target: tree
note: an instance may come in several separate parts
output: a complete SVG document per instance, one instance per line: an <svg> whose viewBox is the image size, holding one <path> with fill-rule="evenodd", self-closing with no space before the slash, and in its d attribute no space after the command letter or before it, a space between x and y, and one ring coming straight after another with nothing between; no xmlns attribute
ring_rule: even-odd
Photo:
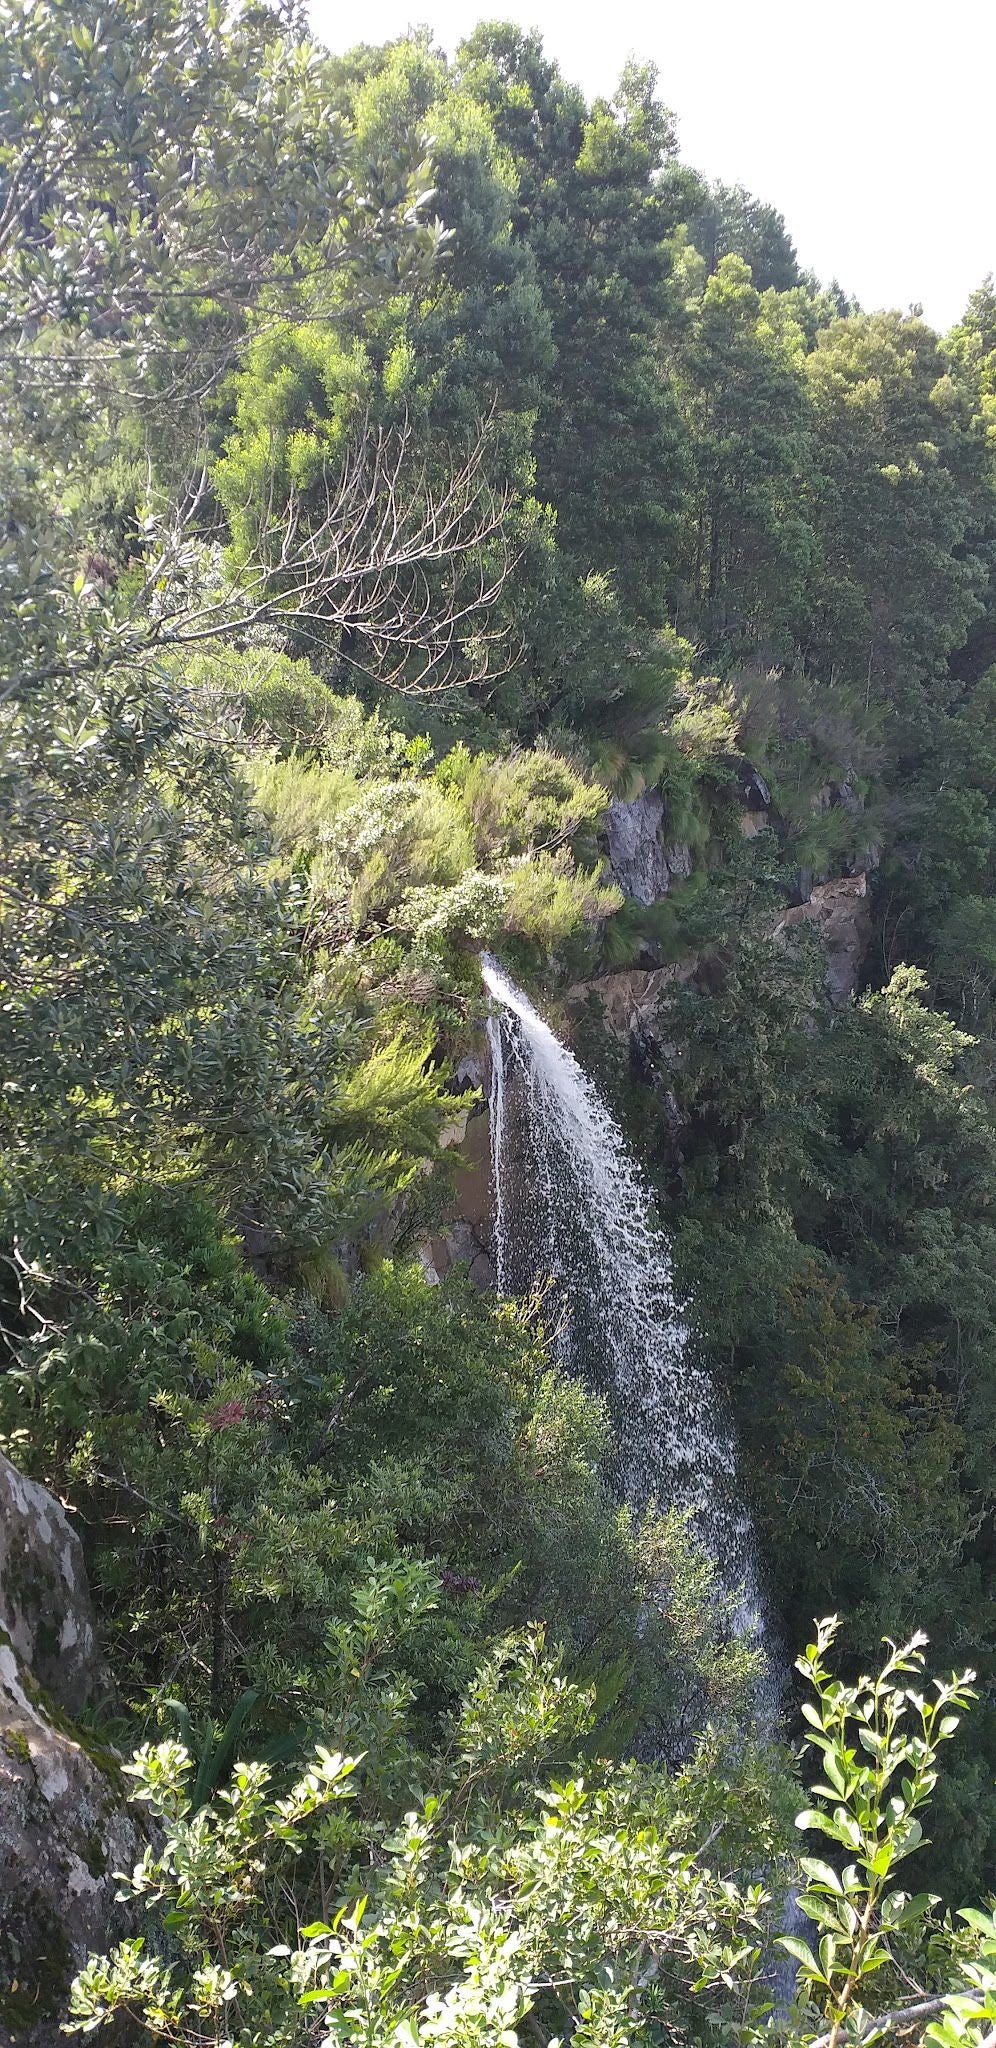
<svg viewBox="0 0 996 2048"><path fill-rule="evenodd" d="M723 667L735 660L785 658L792 654L813 547L811 520L799 485L810 473L813 458L809 409L803 374L804 339L787 306L772 292L760 293L742 256L724 255L692 309L692 330L675 351L675 368L694 457L696 480L687 508L686 562L689 589L681 624L706 646L707 658Z"/></svg>
<svg viewBox="0 0 996 2048"><path fill-rule="evenodd" d="M802 282L795 248L786 228L784 218L774 207L754 198L741 186L729 187L718 181L711 184L687 221L689 244L703 256L710 277L718 268L723 257L737 255L749 265L753 284L758 291L787 292Z"/></svg>
<svg viewBox="0 0 996 2048"><path fill-rule="evenodd" d="M677 508L684 482L685 451L671 395L659 376L654 347L659 324L676 313L671 249L690 179L676 167L672 118L657 100L653 69L627 68L613 101L598 101L590 110L544 55L538 40L506 25L485 24L460 48L456 68L463 87L489 109L499 143L513 158L520 186L513 224L533 253L551 324L556 360L542 397L536 427L537 491L556 509L559 539L581 573L612 572L631 616L659 626L664 618Z"/></svg>
<svg viewBox="0 0 996 2048"><path fill-rule="evenodd" d="M837 678L863 685L867 704L884 708L897 748L936 740L939 714L950 698L944 670L980 609L991 556L989 493L981 439L971 426L969 398L948 375L938 340L922 321L893 314L853 315L820 331L806 365L815 419L813 522L818 533L805 646L807 660L828 683Z"/></svg>
<svg viewBox="0 0 996 2048"><path fill-rule="evenodd" d="M739 1873L738 1858L751 1852L735 1802L747 1802L756 1845L765 1838L765 1784L744 1767L725 1784L704 1755L671 1786L633 1769L544 1782L550 1758L576 1743L587 1704L543 1659L540 1644L509 1641L470 1686L449 1759L361 1880L347 1865L368 1830L374 1764L321 1747L306 1774L280 1799L264 1766L239 1766L232 1791L210 1809L191 1810L189 1754L175 1742L141 1750L131 1767L140 1797L164 1823L164 1849L148 1853L128 1886L134 1898L168 1902L180 1956L166 1964L138 1938L89 1963L74 1983L73 2013L82 2032L125 2017L153 2038L187 2044L224 2024L227 2039L296 2040L307 2008L319 2005L329 2042L501 2044L514 2048L527 2036L551 2048L568 2036L586 2048L649 2048L661 2038L698 2042L721 2024L749 2045L770 2038L770 2008L757 1972L765 1895ZM990 1914L966 1911L961 1931L933 1916L936 1899L897 1887L898 1866L917 1851L942 1752L974 1698L971 1669L923 1687L925 1636L890 1644L879 1670L848 1685L825 1662L839 1624L823 1620L797 1665L816 1695L807 1700L807 1740L822 1773L795 1826L829 1844L826 1855L799 1858L799 1908L819 1932L818 1954L799 1933L777 1938L797 1966L799 1998L781 2023L790 2048L827 2048L899 2037L926 2019L929 2048L981 2048L996 2012L996 1927ZM299 1930L308 1898L327 1880L340 1886L338 1911ZM719 1837L730 1876L720 1878L705 1860Z"/></svg>
<svg viewBox="0 0 996 2048"><path fill-rule="evenodd" d="M593 1763L582 1777L573 1767L592 1713L590 1694L568 1683L536 1636L506 1639L475 1672L442 1749L430 1759L405 1759L421 1783L408 1810L384 1829L376 1820L385 1796L375 1751L362 1758L323 1747L282 1797L264 1765L239 1765L230 1791L211 1807L191 1812L188 1754L174 1742L144 1749L132 1767L139 1794L165 1826L165 1849L146 1857L128 1889L144 1903L167 1902L180 1953L171 1965L139 1938L87 1966L74 1986L73 2013L88 2033L124 2015L154 2038L186 2044L224 2024L226 2039L295 2041L309 2008L318 2007L325 2039L378 2047L419 2041L514 2048L521 2026L551 2048L567 2028L577 2044L651 2044L664 2024L677 2040L700 2040L716 2010L730 2019L752 2002L763 1889L719 1873L733 1865L748 1811L767 1838L766 1777L754 1757L743 1757L732 1783L701 1758L671 1784L654 1771ZM715 1871L706 1860L692 1813L706 1808L726 1861ZM366 1844L383 1833L383 1846L369 1859Z"/></svg>

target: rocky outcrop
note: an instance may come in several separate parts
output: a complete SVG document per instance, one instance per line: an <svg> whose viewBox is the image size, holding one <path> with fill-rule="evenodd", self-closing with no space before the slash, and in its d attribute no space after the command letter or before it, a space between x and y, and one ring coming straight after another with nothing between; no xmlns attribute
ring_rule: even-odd
<svg viewBox="0 0 996 2048"><path fill-rule="evenodd" d="M871 934L872 917L867 874L859 873L814 885L808 900L787 910L775 926L774 937L782 937L801 927L813 929L821 943L827 960L826 983L833 1002L843 1004L853 998L860 984L862 969Z"/></svg>
<svg viewBox="0 0 996 2048"><path fill-rule="evenodd" d="M102 1677L97 1655L95 1622L80 1544L62 1508L43 1487L25 1476L0 1455L0 1624L14 1652L53 1701L70 1712L78 1711L97 1691Z"/></svg>
<svg viewBox="0 0 996 2048"><path fill-rule="evenodd" d="M458 1261L467 1264L472 1282L483 1291L495 1286L493 1199L490 1144L490 1122L486 1101L479 1098L450 1127L443 1140L460 1147L460 1161L455 1176L453 1195L431 1237L419 1246L419 1256L430 1283L437 1284ZM482 1059L474 1085L481 1086L487 1078Z"/></svg>
<svg viewBox="0 0 996 2048"><path fill-rule="evenodd" d="M690 960L646 970L627 970L610 973L573 985L567 992L566 1002L572 1010L594 997L600 1004L606 1028L615 1036L624 1039L639 1033L650 1021L665 988L691 979L699 963Z"/></svg>
<svg viewBox="0 0 996 2048"><path fill-rule="evenodd" d="M606 815L608 862L613 877L626 896L647 907L667 894L673 880L685 878L691 873L691 857L688 847L678 843L666 844L663 837L665 805L659 790L649 789L630 802L616 801L610 805Z"/></svg>
<svg viewBox="0 0 996 2048"><path fill-rule="evenodd" d="M737 762L735 773L736 792L740 805L740 829L743 837L752 838L771 825L773 817L771 790L762 775L749 761L743 759Z"/></svg>
<svg viewBox="0 0 996 2048"><path fill-rule="evenodd" d="M80 1546L60 1505L0 1455L0 1986L0 2048L16 2042L31 2048L56 2048L70 1978L89 1950L105 1948L124 1931L115 1873L132 1867L141 1853L141 1837L125 1805L125 1782L117 1759L85 1737L74 1719L103 1688L92 1608Z"/></svg>

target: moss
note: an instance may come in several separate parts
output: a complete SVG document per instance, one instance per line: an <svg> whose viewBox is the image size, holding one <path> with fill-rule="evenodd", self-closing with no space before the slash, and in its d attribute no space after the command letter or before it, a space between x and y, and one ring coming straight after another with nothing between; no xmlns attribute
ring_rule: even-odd
<svg viewBox="0 0 996 2048"><path fill-rule="evenodd" d="M0 1936L0 2020L9 2025L22 2025L59 2016L63 2009L73 1972L73 1956L55 1908L45 1894L35 1891L21 1904L16 1926L6 1926Z"/></svg>
<svg viewBox="0 0 996 2048"><path fill-rule="evenodd" d="M30 1748L26 1734L22 1730L6 1729L0 1736L0 1747L15 1761L28 1765L31 1760Z"/></svg>
<svg viewBox="0 0 996 2048"><path fill-rule="evenodd" d="M110 1783L116 1793L124 1800L130 1796L131 1788L124 1772L122 1761L118 1753L78 1724L68 1723L68 1732L94 1765Z"/></svg>
<svg viewBox="0 0 996 2048"><path fill-rule="evenodd" d="M98 1879L106 1875L108 1868L108 1859L101 1836L94 1832L87 1836L81 1846L82 1857L91 1875Z"/></svg>
<svg viewBox="0 0 996 2048"><path fill-rule="evenodd" d="M0 1645L11 1648L17 1658L19 1682L26 1698L55 1730L77 1745L107 1780L115 1793L126 1799L130 1796L130 1788L123 1769L122 1759L114 1749L102 1742L85 1727L71 1718L55 1701L23 1662L8 1632L0 1625Z"/></svg>

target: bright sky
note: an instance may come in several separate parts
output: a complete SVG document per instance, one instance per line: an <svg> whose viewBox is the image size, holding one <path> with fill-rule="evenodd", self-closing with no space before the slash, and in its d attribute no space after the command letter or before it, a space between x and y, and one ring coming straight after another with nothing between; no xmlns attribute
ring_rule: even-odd
<svg viewBox="0 0 996 2048"><path fill-rule="evenodd" d="M972 290L996 267L996 4L991 0L824 0L674 0L669 8L644 0L504 0L365 0L360 8L333 0L311 0L314 30L333 50L397 37L413 22L428 21L436 42L451 51L481 17L511 19L541 32L546 47L589 96L610 93L628 54L658 64L661 96L677 115L682 156L712 178L742 185L783 212L803 264L827 282L833 276L866 307L922 305L927 318L943 330L959 317Z"/></svg>

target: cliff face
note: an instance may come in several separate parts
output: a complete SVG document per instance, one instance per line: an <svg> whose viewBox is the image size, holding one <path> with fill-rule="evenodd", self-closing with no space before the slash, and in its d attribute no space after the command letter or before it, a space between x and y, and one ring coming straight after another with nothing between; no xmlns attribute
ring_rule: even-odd
<svg viewBox="0 0 996 2048"><path fill-rule="evenodd" d="M466 1264L474 1284L484 1291L495 1286L494 1245L494 1206L491 1163L490 1121L487 1098L490 1079L490 1060L487 1039L482 1035L479 1051L463 1064L457 1078L475 1092L468 1106L460 1110L443 1141L459 1151L453 1197L431 1238L422 1243L419 1254L428 1279L437 1284L458 1261Z"/></svg>
<svg viewBox="0 0 996 2048"><path fill-rule="evenodd" d="M0 2048L16 2042L32 2048L56 2048L69 1980L86 1955L119 1937L126 1925L116 1901L117 1873L131 1869L141 1853L141 1837L125 1806L126 1784L115 1756L91 1742L76 1721L106 1689L97 1649L93 1612L80 1545L62 1509L53 1497L0 1456L0 1985Z"/></svg>
<svg viewBox="0 0 996 2048"><path fill-rule="evenodd" d="M806 901L788 909L775 926L775 937L783 937L806 926L814 931L821 943L826 959L826 982L832 1001L843 1005L854 996L860 985L872 929L868 874L862 872L813 885Z"/></svg>
<svg viewBox="0 0 996 2048"><path fill-rule="evenodd" d="M0 1622L11 1649L53 1701L70 1712L80 1710L98 1687L100 1680L94 1619L80 1545L61 1507L45 1489L18 1471L6 1458L0 1457Z"/></svg>
<svg viewBox="0 0 996 2048"><path fill-rule="evenodd" d="M840 877L799 874L797 892L801 900L787 909L774 926L774 936L787 935L800 927L811 927L822 943L827 960L826 981L833 1002L846 1003L860 988L872 924L868 877L878 858L878 849L871 845L855 870ZM689 846L669 838L666 804L659 790L647 790L633 801L612 803L605 817L605 849L612 877L629 900L647 908L662 900L676 883L692 874L693 862ZM654 976L689 978L700 963L690 962L640 976L638 972L604 976L571 992L572 1000L592 988L604 997L607 1027L622 1036L647 1014L663 981L654 986ZM747 839L779 824L766 781L749 762L738 763L735 784L741 834ZM840 804L854 816L861 803L849 786L829 785L817 795L818 811Z"/></svg>
<svg viewBox="0 0 996 2048"><path fill-rule="evenodd" d="M478 1094L469 1106L460 1108L443 1142L460 1151L453 1198L432 1236L419 1245L419 1255L430 1281L439 1282L456 1262L465 1263L475 1284L485 1290L495 1285L490 1135L487 1099L489 1076L488 1048L483 1033L479 1050L463 1067L457 1079ZM624 1042L673 1111L676 1130L680 1116L666 1079L678 1049L661 1042L656 1015L664 992L679 983L694 982L708 989L723 972L717 959L690 956L680 961L607 972L572 986L565 997L568 1013L596 998L605 1029ZM815 882L810 875L798 876L799 902L788 906L772 926L772 936L788 946L797 932L812 931L824 949L827 989L834 1003L847 1004L861 986L872 926L869 874L865 870ZM660 792L651 788L632 801L611 803L604 818L604 847L613 878L630 900L648 908L693 872L690 848L668 836L667 808ZM768 785L750 763L742 762L735 781L740 830L746 839L778 826Z"/></svg>
<svg viewBox="0 0 996 2048"><path fill-rule="evenodd" d="M687 877L691 872L691 855L687 845L666 840L664 799L657 789L649 789L630 802L615 801L608 809L605 825L609 868L618 885L630 899L644 906L649 906L667 894L673 880Z"/></svg>

